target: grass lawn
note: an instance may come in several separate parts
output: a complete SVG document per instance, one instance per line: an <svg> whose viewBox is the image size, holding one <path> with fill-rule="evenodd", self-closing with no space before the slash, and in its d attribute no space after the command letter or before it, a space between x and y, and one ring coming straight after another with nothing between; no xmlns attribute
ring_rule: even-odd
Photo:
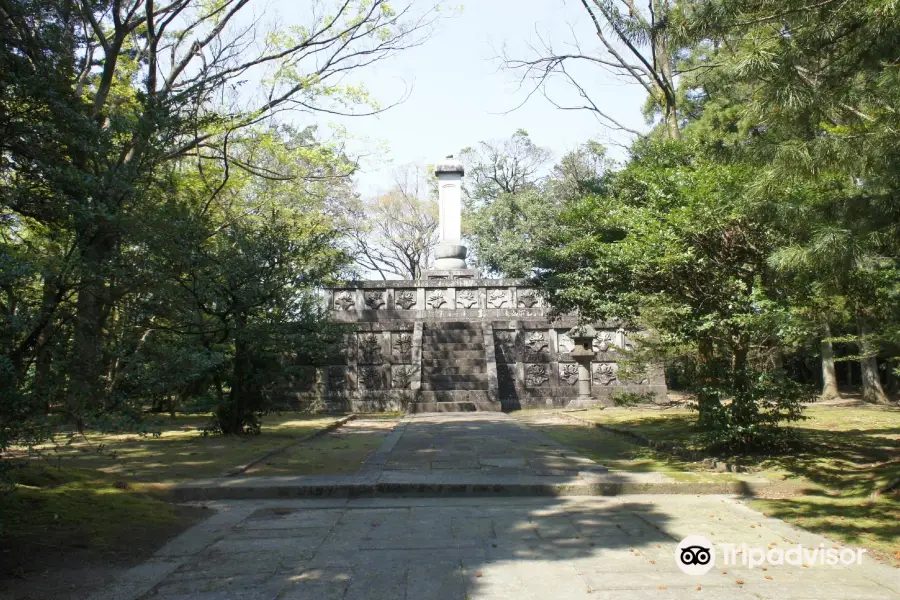
<svg viewBox="0 0 900 600"><path fill-rule="evenodd" d="M200 508L176 506L129 487L117 477L92 469L65 467L60 469L43 464L32 463L15 466L10 473L15 488L0 495L0 579L14 578L1 586L34 585L36 576L38 586L54 584L68 588L86 585L86 574L100 579L93 584L101 584L106 576L117 567L129 566L147 558L168 539L210 513ZM42 590L48 595L35 597L56 597L57 593L50 588Z"/></svg>
<svg viewBox="0 0 900 600"><path fill-rule="evenodd" d="M358 418L327 434L294 446L249 469L245 474L249 476L256 475L309 475L332 474L353 474L357 472L368 457L378 449L399 418L397 415L380 415L375 418L371 416Z"/></svg>
<svg viewBox="0 0 900 600"><path fill-rule="evenodd" d="M872 406L842 406L812 405L805 412L807 419L792 426L799 440L792 450L779 455L755 454L717 457L749 466L752 476L790 485L794 491L750 501L751 505L763 512L852 545L862 545L881 558L900 566L900 496L896 490L871 501L868 496L900 476L900 409ZM540 412L522 411L513 415L538 425L550 436L612 469L642 471L660 471L682 480L748 477L741 474L716 474L701 462L690 462L642 446L618 434L558 420L541 424ZM702 449L699 433L693 426L696 414L685 410L632 408L583 411L575 413L578 417L618 428L636 431L655 441L672 441L685 448Z"/></svg>
<svg viewBox="0 0 900 600"><path fill-rule="evenodd" d="M148 427L158 433L153 435L88 433L71 439L70 443L63 434L56 437L55 443L37 447L43 458L32 458L53 466L83 469L93 469L105 474L119 477L135 486L144 483L168 485L192 479L216 477L226 470L247 463L271 450L294 443L299 439L331 424L340 417L311 415L307 413L282 413L263 416L262 434L254 436L203 436L200 432L210 417L202 416L178 416L174 419L166 417L149 422Z"/></svg>
<svg viewBox="0 0 900 600"><path fill-rule="evenodd" d="M215 477L238 465L245 464L274 449L288 447L339 419L335 416L314 416L304 413L283 413L264 416L261 436L202 436L201 431L209 416L183 416L155 418L146 424L153 435L92 433L70 438L60 433L53 442L38 448L40 455L27 453L24 449L13 449L10 476L14 485L11 491L0 490L0 579L6 580L1 587L27 584L29 592L40 587L39 597L57 597L75 589L103 586L115 569L145 560L170 537L184 530L209 512L200 508L179 506L163 501L166 487L190 479ZM309 454L306 468L314 469L318 454Z"/></svg>

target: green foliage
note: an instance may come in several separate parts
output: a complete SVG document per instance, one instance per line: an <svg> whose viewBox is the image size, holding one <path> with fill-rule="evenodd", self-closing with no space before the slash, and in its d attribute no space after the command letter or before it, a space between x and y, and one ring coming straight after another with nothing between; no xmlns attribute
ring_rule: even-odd
<svg viewBox="0 0 900 600"><path fill-rule="evenodd" d="M315 290L343 272L350 259L340 248L339 206L352 194L350 177L357 165L343 154L340 133L325 143L316 128L285 124L282 117L291 106L306 112L353 112L378 110L378 104L361 86L338 82L349 70L365 66L423 40L435 18L427 5L424 12L378 0L333 4L333 10L299 13L304 24L264 31L265 25L246 17L251 8L241 2L226 12L203 0L152 7L142 0L127 9L115 3L0 0L0 357L0 454L12 444L37 442L62 421L83 428L134 426L146 410L177 410L180 406L214 403L221 432L236 433L251 429L299 360L317 361L331 332L315 300ZM241 46L252 36L268 40L265 46ZM247 76L262 94L243 94Z"/></svg>
<svg viewBox="0 0 900 600"><path fill-rule="evenodd" d="M546 150L536 147L524 131L520 129L511 139L499 144L482 143L478 150L464 150L463 155L469 162L467 193L463 218L464 231L479 266L485 271L510 277L524 277L530 275L535 265L535 250L545 245L552 229L548 224L557 221L564 200L602 189L604 185L604 173L610 165L605 155L605 147L591 140L563 156L547 177L539 177L538 168L550 157Z"/></svg>
<svg viewBox="0 0 900 600"><path fill-rule="evenodd" d="M747 200L746 187L752 184L752 170L746 164L721 162L691 142L647 141L635 146L633 159L623 170L611 176L607 194L586 196L568 203L547 245L539 251L536 278L559 310L577 310L584 319L599 321L620 319L627 327L650 330L629 360L636 363L663 362L681 364L683 376L698 399L700 425L709 431L711 444L743 449L766 443L781 422L797 420L808 392L786 379L776 368L761 369L754 362L754 352L778 352L790 322L779 278L767 265L775 238L762 208Z"/></svg>

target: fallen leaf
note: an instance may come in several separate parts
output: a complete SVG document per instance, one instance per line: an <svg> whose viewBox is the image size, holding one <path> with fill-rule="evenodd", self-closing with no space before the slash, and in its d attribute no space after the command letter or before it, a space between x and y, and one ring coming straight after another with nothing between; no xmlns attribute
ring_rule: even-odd
<svg viewBox="0 0 900 600"><path fill-rule="evenodd" d="M722 570L721 573L723 574L727 574L727 570Z"/></svg>
<svg viewBox="0 0 900 600"><path fill-rule="evenodd" d="M666 586L660 585L658 587L659 590L663 590L667 589Z"/></svg>
<svg viewBox="0 0 900 600"><path fill-rule="evenodd" d="M479 578L483 576L483 573L481 571L477 571L475 575Z"/></svg>
<svg viewBox="0 0 900 600"><path fill-rule="evenodd" d="M737 579L739 580L735 580L735 583L739 585L743 585L745 583L744 580L743 580Z"/></svg>
<svg viewBox="0 0 900 600"><path fill-rule="evenodd" d="M698 591L702 590L702 588L699 584L696 588Z"/></svg>
<svg viewBox="0 0 900 600"><path fill-rule="evenodd" d="M770 580L774 579L773 578L771 575L765 575L765 579Z"/></svg>
<svg viewBox="0 0 900 600"><path fill-rule="evenodd" d="M649 564L656 564L656 562L657 561L653 560L648 561L651 563Z"/></svg>

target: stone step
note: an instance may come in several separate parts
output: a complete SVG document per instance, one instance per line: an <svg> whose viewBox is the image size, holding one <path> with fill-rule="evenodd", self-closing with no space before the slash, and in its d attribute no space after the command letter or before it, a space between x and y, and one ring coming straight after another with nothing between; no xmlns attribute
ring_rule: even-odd
<svg viewBox="0 0 900 600"><path fill-rule="evenodd" d="M483 367L485 364L485 360L483 355L478 357L466 358L458 358L454 356L453 358L444 357L434 358L422 358L422 367L440 367L444 366L463 367Z"/></svg>
<svg viewBox="0 0 900 600"><path fill-rule="evenodd" d="M491 402L491 398L488 390L422 390L417 395L417 401L422 402L476 402L480 403Z"/></svg>
<svg viewBox="0 0 900 600"><path fill-rule="evenodd" d="M487 390L487 382L464 382L442 383L436 383L432 381L423 381L421 388L422 391L443 391L466 390Z"/></svg>
<svg viewBox="0 0 900 600"><path fill-rule="evenodd" d="M484 337L482 333L478 332L466 332L455 331L451 332L427 332L423 334L423 344L452 342L450 343L469 343L484 342Z"/></svg>
<svg viewBox="0 0 900 600"><path fill-rule="evenodd" d="M479 364L459 366L454 362L446 361L446 364L431 366L423 366L423 376L427 375L431 376L436 375L466 375L470 374L475 375L484 374L487 369L483 361Z"/></svg>
<svg viewBox="0 0 900 600"><path fill-rule="evenodd" d="M476 412L478 409L475 403L470 401L447 401L443 402L418 402L407 404L407 413L411 414L433 412Z"/></svg>
<svg viewBox="0 0 900 600"><path fill-rule="evenodd" d="M423 356L423 364L427 361L438 360L442 362L465 360L476 360L474 359L484 360L485 356L484 347L480 349L457 350L433 349L423 349L422 358Z"/></svg>

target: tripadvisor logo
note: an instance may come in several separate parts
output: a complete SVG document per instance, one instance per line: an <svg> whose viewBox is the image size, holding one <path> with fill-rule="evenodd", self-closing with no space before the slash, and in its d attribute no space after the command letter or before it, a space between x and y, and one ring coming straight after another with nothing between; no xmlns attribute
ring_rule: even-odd
<svg viewBox="0 0 900 600"><path fill-rule="evenodd" d="M705 574L715 566L716 559L715 552L712 542L702 536L696 535L690 535L683 539L678 545L675 552L676 563L681 571L690 575L701 575Z"/></svg>
<svg viewBox="0 0 900 600"><path fill-rule="evenodd" d="M727 544L721 544L723 566L742 566L752 569L764 564L775 565L809 566L816 565L830 566L860 564L866 549L838 548L825 548L824 544L819 544L818 548L813 547L805 548L800 544L784 549L776 547L769 548L749 547L745 544ZM682 540L678 545L675 552L676 563L681 571L690 575L704 575L716 565L716 553L712 542L703 536L691 535Z"/></svg>

